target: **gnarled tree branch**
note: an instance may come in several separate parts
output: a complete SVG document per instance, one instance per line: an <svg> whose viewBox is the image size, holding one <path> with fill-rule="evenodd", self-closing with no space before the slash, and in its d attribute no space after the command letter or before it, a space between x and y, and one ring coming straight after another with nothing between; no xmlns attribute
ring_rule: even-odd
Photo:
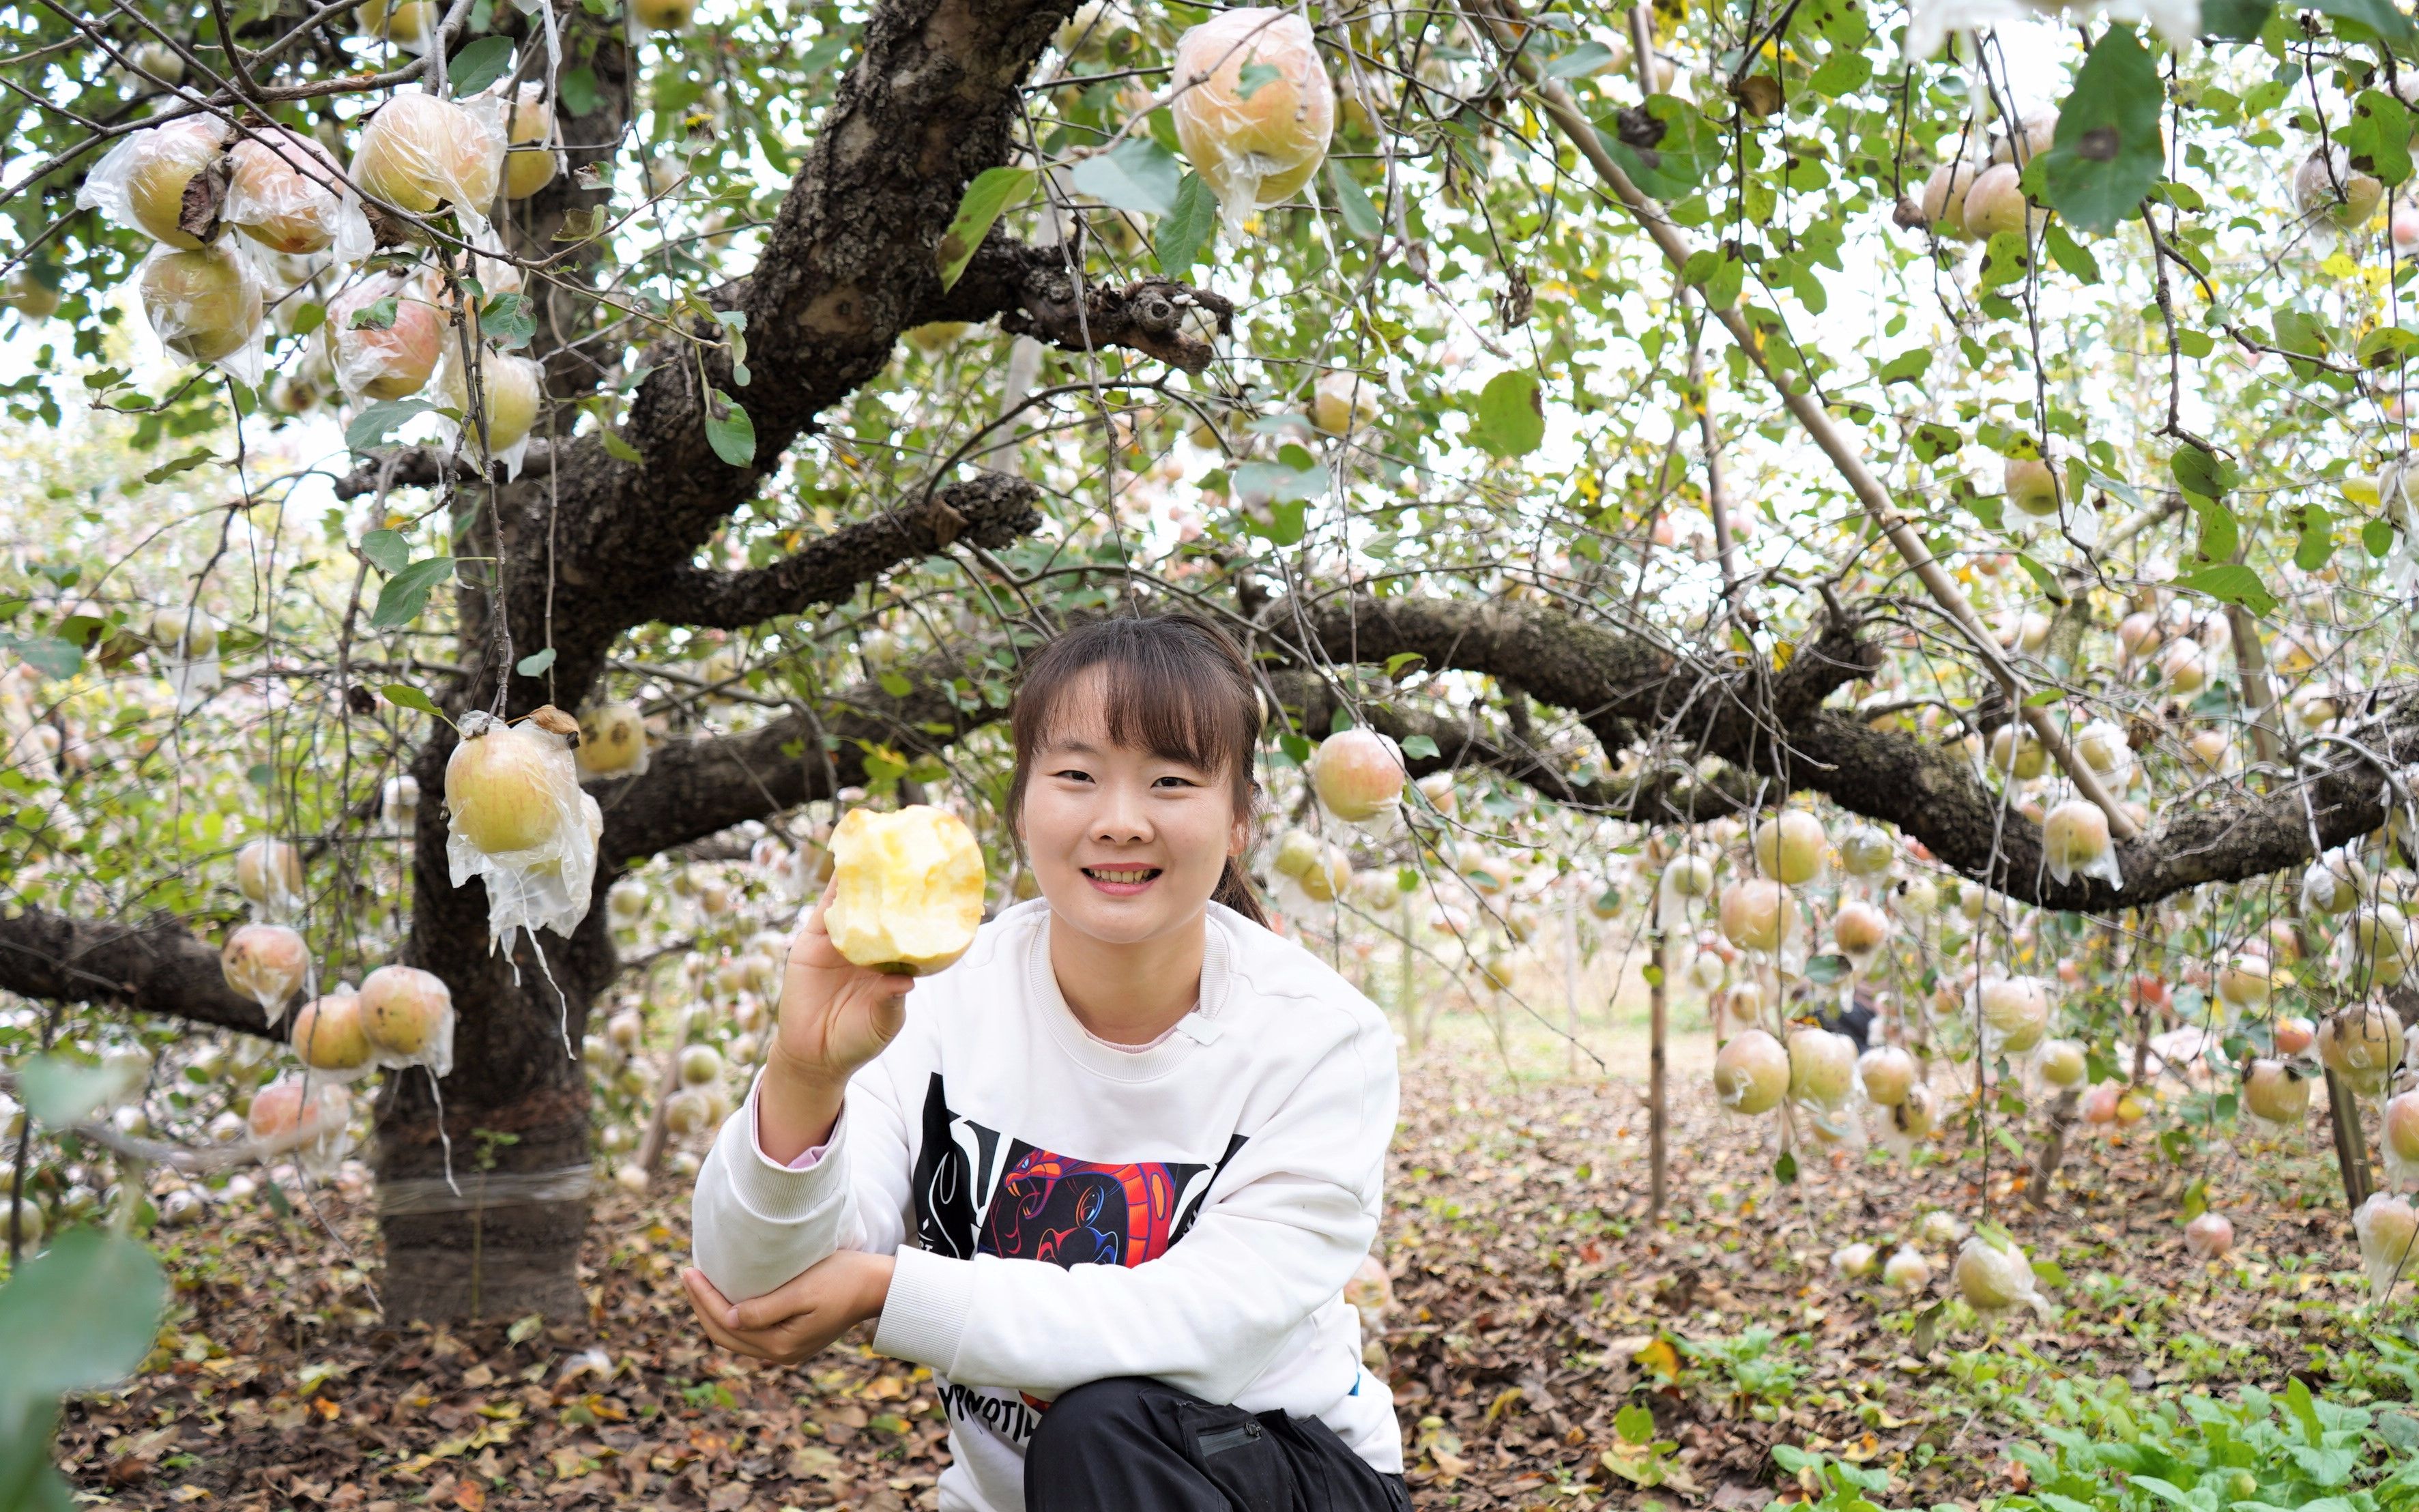
<svg viewBox="0 0 2419 1512"><path fill-rule="evenodd" d="M672 624L734 629L839 601L893 566L944 550L960 541L996 549L1040 526L1035 486L1003 474L986 473L942 488L919 505L886 513L816 540L784 560L763 568L716 572L686 567L665 581L644 617Z"/></svg>
<svg viewBox="0 0 2419 1512"><path fill-rule="evenodd" d="M1485 672L1571 712L1593 729L1672 729L1676 746L1774 780L1767 802L1800 789L1819 792L1851 811L1887 822L1923 843L1943 864L2028 903L2090 914L2145 905L2196 886L2240 881L2307 863L2313 832L2330 848L2375 829L2385 820L2386 778L2366 756L2340 752L2300 782L2158 816L2146 833L2115 848L2126 884L2120 891L2094 879L2057 883L2045 872L2040 827L2004 803L1963 754L1820 707L1822 699L1862 673L1872 656L1850 625L1831 624L1779 672L1758 662L1733 670L1699 668L1641 640L1555 611L1516 603L1352 596L1270 608L1263 624L1301 626L1327 660L1376 663L1403 651L1419 652L1432 668ZM2406 702L2383 701L2356 738L2395 768L2419 758L2419 721Z"/></svg>
<svg viewBox="0 0 2419 1512"><path fill-rule="evenodd" d="M274 1035L260 1004L227 988L218 948L193 935L180 919L162 914L142 924L76 919L36 907L0 919L0 989L24 997L50 1001L108 1003L267 1036Z"/></svg>

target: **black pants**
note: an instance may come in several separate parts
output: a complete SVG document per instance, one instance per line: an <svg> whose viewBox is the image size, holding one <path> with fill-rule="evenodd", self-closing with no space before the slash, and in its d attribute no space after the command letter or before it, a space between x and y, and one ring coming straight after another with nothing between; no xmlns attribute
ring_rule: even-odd
<svg viewBox="0 0 2419 1512"><path fill-rule="evenodd" d="M1351 1451L1323 1421L1212 1404L1156 1380L1128 1377L1091 1382L1062 1395L1050 1405L1027 1447L1025 1463L1026 1512L1409 1512L1410 1501L1402 1477L1379 1472Z"/></svg>

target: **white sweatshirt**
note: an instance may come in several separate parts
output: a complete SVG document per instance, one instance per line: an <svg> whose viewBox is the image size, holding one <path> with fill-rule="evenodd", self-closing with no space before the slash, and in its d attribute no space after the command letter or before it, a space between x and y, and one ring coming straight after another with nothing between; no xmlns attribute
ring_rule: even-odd
<svg viewBox="0 0 2419 1512"><path fill-rule="evenodd" d="M951 1421L952 1465L940 1479L942 1507L1022 1512L1024 1448L1052 1397L1081 1383L1116 1376L1155 1377L1211 1401L1321 1419L1379 1471L1403 1468L1390 1391L1362 1367L1358 1315L1340 1294L1375 1239L1397 1097L1394 1037L1379 1010L1308 951L1212 902L1198 1005L1158 1044L1132 1052L1091 1037L1067 1007L1049 962L1050 909L1034 899L987 922L962 961L916 986L901 1037L854 1076L829 1145L799 1169L773 1164L757 1144L754 1091L721 1129L700 1174L691 1214L696 1262L734 1301L767 1293L840 1247L898 1255L874 1344L879 1352L932 1366Z"/></svg>

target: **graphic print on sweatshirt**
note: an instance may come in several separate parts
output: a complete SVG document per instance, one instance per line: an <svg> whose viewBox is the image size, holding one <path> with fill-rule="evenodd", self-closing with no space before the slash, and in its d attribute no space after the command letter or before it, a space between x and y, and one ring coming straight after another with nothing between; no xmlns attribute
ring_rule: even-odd
<svg viewBox="0 0 2419 1512"><path fill-rule="evenodd" d="M944 1078L935 1072L928 1083L913 1188L919 1241L932 1253L960 1259L981 1255L1048 1261L1068 1268L1086 1264L1136 1266L1165 1254L1190 1229L1217 1177L1246 1141L1237 1134L1216 1165L1175 1162L1102 1163L1054 1152L957 1115L948 1105ZM952 1416L974 1419L1019 1443L1029 1438L1048 1403L1026 1395L951 1385L942 1395Z"/></svg>

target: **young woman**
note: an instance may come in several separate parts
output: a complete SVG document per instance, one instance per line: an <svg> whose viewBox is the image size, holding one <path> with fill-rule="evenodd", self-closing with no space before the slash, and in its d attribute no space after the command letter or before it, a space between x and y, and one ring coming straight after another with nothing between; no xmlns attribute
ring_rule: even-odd
<svg viewBox="0 0 2419 1512"><path fill-rule="evenodd" d="M1268 931L1243 869L1258 787L1252 771L1262 717L1247 663L1229 638L1197 616L1102 620L1060 637L1032 657L1010 713L1015 762L1008 806L1042 896L1002 911L955 965L918 983L849 964L809 910L791 946L775 1045L746 1103L723 1127L701 1172L692 1211L696 1264L684 1278L709 1336L731 1350L786 1364L809 1358L859 1320L877 1318L876 1350L932 1367L951 1424L952 1464L940 1480L941 1506L1003 1512L1403 1512L1409 1505L1390 1392L1361 1366L1357 1314L1340 1296L1375 1238L1397 1093L1393 1035L1379 1010L1311 954Z"/></svg>

